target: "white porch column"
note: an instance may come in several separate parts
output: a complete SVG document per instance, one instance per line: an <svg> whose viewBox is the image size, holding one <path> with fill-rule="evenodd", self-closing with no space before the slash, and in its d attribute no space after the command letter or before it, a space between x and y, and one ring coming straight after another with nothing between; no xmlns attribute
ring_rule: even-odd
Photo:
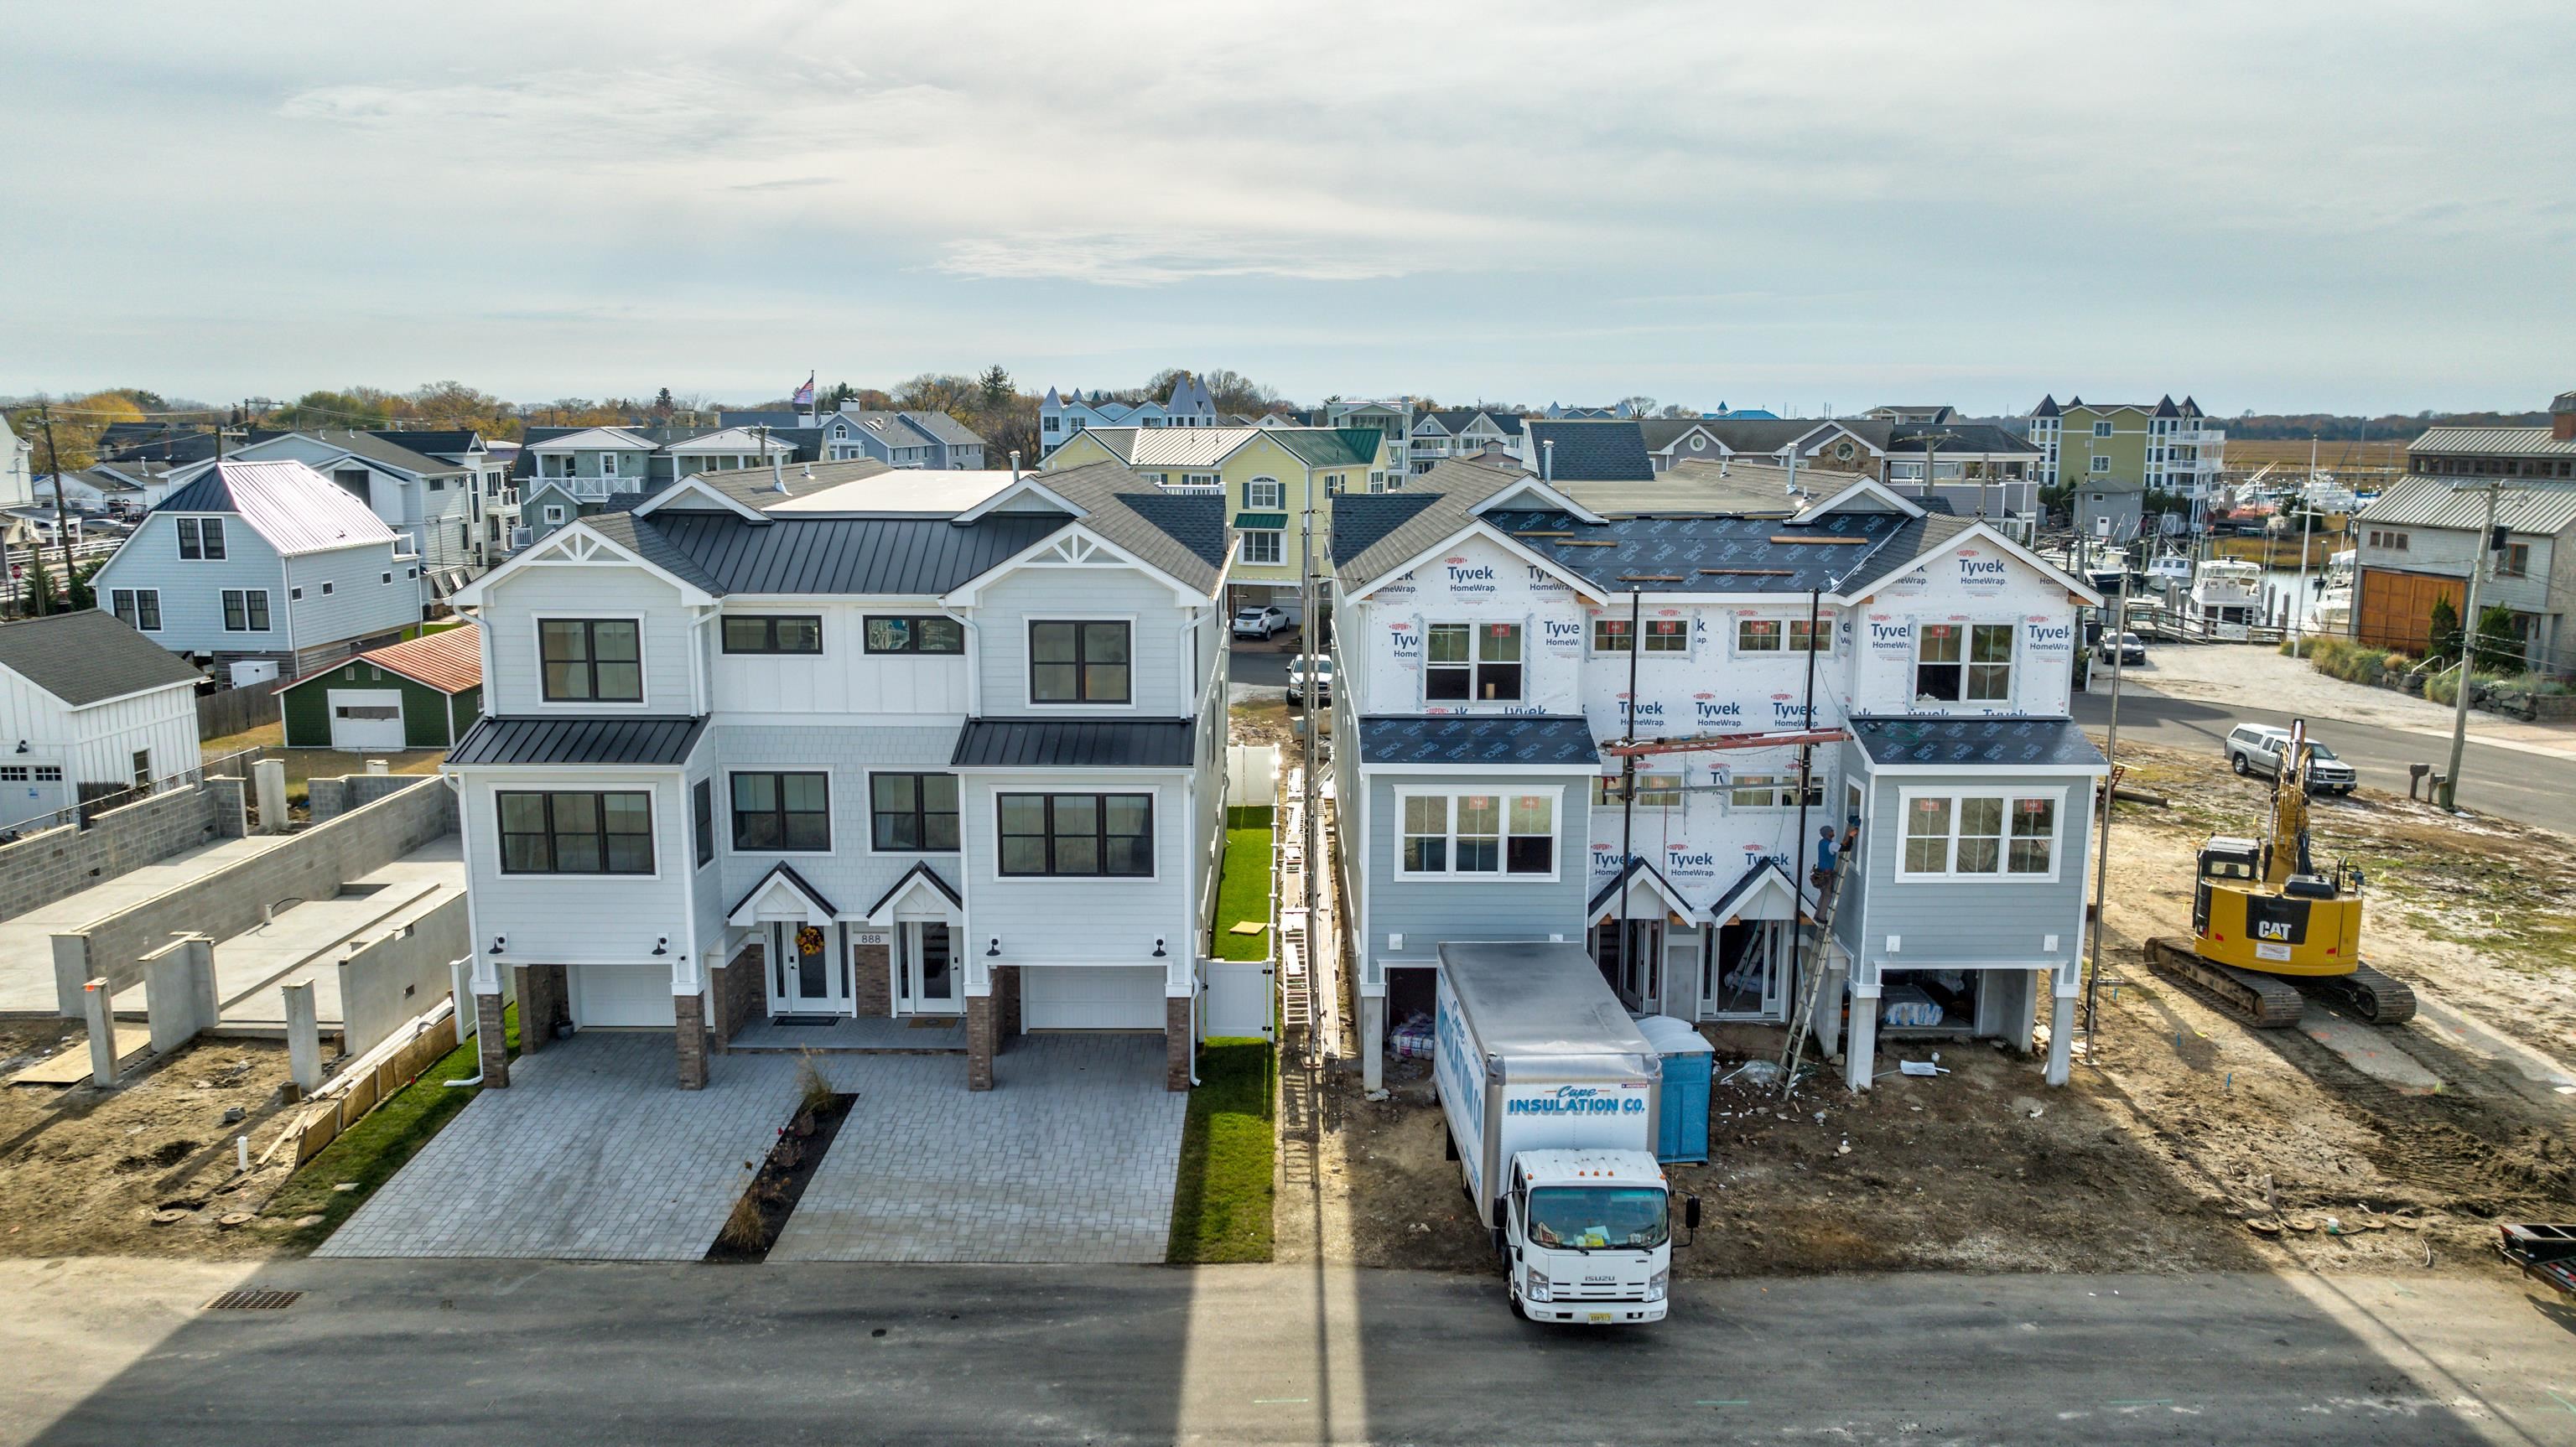
<svg viewBox="0 0 2576 1447"><path fill-rule="evenodd" d="M2054 992L2050 1043L2044 1079L2048 1085L2063 1086L2069 1081L2074 1016L2075 988L2061 975Z"/></svg>
<svg viewBox="0 0 2576 1447"><path fill-rule="evenodd" d="M1363 1077L1364 1090L1373 1093L1383 1089L1384 1075L1383 1058L1386 1002L1383 995L1363 995L1360 999Z"/></svg>
<svg viewBox="0 0 2576 1447"><path fill-rule="evenodd" d="M1877 980L1852 982L1850 1043L1845 1056L1845 1081L1854 1090L1870 1089L1873 1070L1877 1007L1882 987Z"/></svg>

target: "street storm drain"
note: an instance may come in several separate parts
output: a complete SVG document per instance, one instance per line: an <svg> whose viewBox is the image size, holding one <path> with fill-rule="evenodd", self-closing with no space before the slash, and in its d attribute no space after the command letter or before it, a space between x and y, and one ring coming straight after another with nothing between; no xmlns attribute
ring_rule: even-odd
<svg viewBox="0 0 2576 1447"><path fill-rule="evenodd" d="M205 1304L204 1310L279 1310L290 1306L305 1293L293 1290L239 1289L224 1293Z"/></svg>

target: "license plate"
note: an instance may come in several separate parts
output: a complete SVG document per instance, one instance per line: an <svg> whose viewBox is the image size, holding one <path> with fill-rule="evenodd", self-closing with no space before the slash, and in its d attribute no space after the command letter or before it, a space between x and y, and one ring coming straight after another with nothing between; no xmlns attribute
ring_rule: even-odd
<svg viewBox="0 0 2576 1447"><path fill-rule="evenodd" d="M2292 951L2290 945L2264 942L2257 942L2256 947L2257 958L2262 960L2286 962L2292 960Z"/></svg>
<svg viewBox="0 0 2576 1447"><path fill-rule="evenodd" d="M1615 1322L1615 1313L1607 1312L1590 1312L1588 1316L1588 1322L1596 1324Z"/></svg>

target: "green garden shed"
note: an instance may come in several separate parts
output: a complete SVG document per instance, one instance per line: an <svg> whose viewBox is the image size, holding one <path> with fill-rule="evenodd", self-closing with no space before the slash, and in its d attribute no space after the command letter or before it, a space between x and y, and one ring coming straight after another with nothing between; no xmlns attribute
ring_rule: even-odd
<svg viewBox="0 0 2576 1447"><path fill-rule="evenodd" d="M298 680L280 690L285 746L359 752L450 747L472 724L479 711L482 680L479 629L467 624L367 651Z"/></svg>

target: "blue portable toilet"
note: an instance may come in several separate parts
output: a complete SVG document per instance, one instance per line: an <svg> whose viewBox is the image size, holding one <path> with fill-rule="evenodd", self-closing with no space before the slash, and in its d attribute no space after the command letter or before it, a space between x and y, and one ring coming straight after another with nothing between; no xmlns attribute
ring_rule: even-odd
<svg viewBox="0 0 2576 1447"><path fill-rule="evenodd" d="M1709 1042L1687 1022L1671 1016L1654 1016L1637 1020L1637 1027L1662 1059L1660 1118L1657 1137L1658 1161L1703 1163L1708 1160L1709 1114L1713 1051Z"/></svg>

